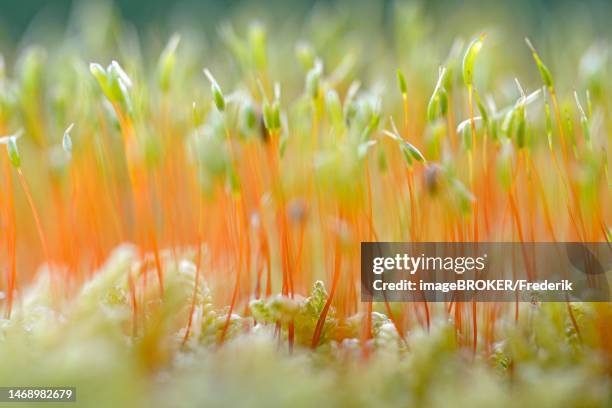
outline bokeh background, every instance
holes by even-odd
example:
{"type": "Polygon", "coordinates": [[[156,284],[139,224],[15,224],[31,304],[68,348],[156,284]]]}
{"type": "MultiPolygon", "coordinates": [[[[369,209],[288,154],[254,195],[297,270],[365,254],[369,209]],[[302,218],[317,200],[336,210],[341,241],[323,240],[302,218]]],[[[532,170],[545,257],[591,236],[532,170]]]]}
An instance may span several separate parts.
{"type": "MultiPolygon", "coordinates": [[[[252,1],[240,0],[179,0],[175,1],[159,0],[114,0],[115,10],[139,29],[162,32],[175,30],[176,25],[191,24],[204,32],[212,32],[219,21],[238,14],[247,14],[254,18],[268,18],[281,15],[303,17],[323,7],[334,7],[342,9],[347,13],[369,9],[373,12],[371,22],[383,24],[391,18],[396,3],[408,3],[389,0],[370,1],[360,0],[349,1],[317,0],[294,0],[290,2],[279,0],[252,1]]],[[[612,13],[612,2],[605,0],[518,0],[510,1],[446,0],[442,1],[417,1],[425,14],[442,24],[437,29],[448,31],[459,30],[463,27],[479,24],[502,26],[511,31],[532,36],[547,30],[551,25],[569,28],[575,25],[582,25],[585,32],[609,35],[609,20],[612,13]]],[[[4,43],[16,42],[30,29],[33,22],[44,21],[59,28],[64,27],[72,14],[86,3],[110,3],[105,0],[21,0],[22,1],[0,1],[0,37],[4,43]]],[[[285,24],[286,20],[278,20],[278,24],[285,24]]]]}
{"type": "MultiPolygon", "coordinates": [[[[19,52],[33,44],[59,50],[62,43],[79,41],[82,46],[79,56],[93,60],[103,60],[120,57],[121,47],[137,48],[144,61],[154,63],[172,33],[178,32],[185,38],[196,39],[189,53],[198,61],[218,50],[220,26],[230,22],[240,35],[252,21],[262,22],[269,34],[270,48],[286,46],[288,52],[299,40],[306,39],[313,44],[322,57],[352,53],[359,59],[365,54],[377,59],[378,68],[389,56],[396,65],[427,66],[440,64],[447,57],[455,39],[466,40],[483,31],[489,33],[488,48],[497,48],[495,72],[504,73],[504,66],[512,65],[511,75],[537,77],[531,65],[531,59],[523,41],[525,37],[530,37],[551,67],[564,67],[559,83],[576,76],[572,69],[593,43],[608,44],[612,39],[612,2],[605,0],[522,0],[508,1],[446,0],[442,1],[346,0],[264,0],[256,1],[234,0],[177,0],[22,0],[17,2],[0,0],[0,51],[9,66],[18,59],[19,52]],[[346,38],[353,48],[324,52],[325,44],[339,38],[346,38]],[[426,40],[435,45],[425,54],[422,49],[415,51],[426,40]],[[361,49],[355,49],[354,43],[361,43],[361,49]],[[362,41],[351,41],[361,35],[362,41]],[[133,42],[126,45],[126,38],[133,42]],[[363,38],[373,39],[366,43],[363,38]]],[[[433,85],[435,74],[425,80],[427,86],[433,85]]]]}

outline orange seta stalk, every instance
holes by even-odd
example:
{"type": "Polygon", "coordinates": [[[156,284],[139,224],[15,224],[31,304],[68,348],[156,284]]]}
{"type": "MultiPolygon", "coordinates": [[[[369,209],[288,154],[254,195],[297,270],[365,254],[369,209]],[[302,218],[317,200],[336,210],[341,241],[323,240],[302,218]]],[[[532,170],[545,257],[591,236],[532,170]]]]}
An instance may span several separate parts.
{"type": "Polygon", "coordinates": [[[48,264],[48,266],[50,269],[52,264],[49,249],[45,235],[43,231],[42,225],[39,214],[34,202],[27,182],[21,170],[21,168],[17,168],[18,179],[23,189],[34,218],[38,235],[42,246],[44,255],[48,264]]]}
{"type": "Polygon", "coordinates": [[[314,349],[318,346],[324,327],[326,318],[330,307],[337,289],[340,278],[342,263],[340,236],[337,235],[335,239],[334,262],[334,267],[331,290],[328,298],[325,303],[316,325],[311,342],[311,348],[314,349]]]}
{"type": "Polygon", "coordinates": [[[199,289],[199,283],[201,271],[202,257],[203,227],[203,213],[202,209],[203,205],[202,193],[200,192],[198,202],[198,223],[196,259],[195,268],[196,268],[194,286],[186,330],[183,339],[183,346],[186,343],[190,335],[197,298],[197,294],[199,289]]]}
{"type": "Polygon", "coordinates": [[[8,224],[7,233],[7,244],[9,255],[9,273],[7,277],[7,306],[5,310],[5,314],[6,318],[10,318],[12,311],[16,286],[16,222],[15,217],[14,194],[12,181],[10,175],[10,163],[8,159],[4,157],[2,158],[5,177],[5,185],[6,197],[4,205],[6,210],[5,215],[8,224]]]}
{"type": "Polygon", "coordinates": [[[114,102],[113,106],[119,120],[125,152],[135,208],[134,209],[136,217],[141,219],[137,223],[137,228],[143,251],[150,245],[153,252],[160,292],[160,295],[163,299],[164,291],[164,284],[163,273],[155,229],[155,224],[152,212],[153,211],[148,183],[147,170],[142,166],[137,166],[137,164],[132,158],[136,147],[135,132],[132,121],[129,116],[125,115],[118,104],[114,102]]]}

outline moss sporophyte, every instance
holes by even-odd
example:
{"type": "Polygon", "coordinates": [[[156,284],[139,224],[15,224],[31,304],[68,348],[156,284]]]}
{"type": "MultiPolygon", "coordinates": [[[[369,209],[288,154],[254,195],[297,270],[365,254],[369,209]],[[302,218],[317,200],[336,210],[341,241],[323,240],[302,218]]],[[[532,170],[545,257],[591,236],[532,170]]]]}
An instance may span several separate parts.
{"type": "Polygon", "coordinates": [[[0,380],[35,384],[64,379],[86,393],[105,385],[103,398],[124,398],[101,405],[141,405],[150,395],[162,406],[171,395],[189,395],[188,405],[242,405],[227,390],[283,405],[304,401],[342,406],[383,405],[443,406],[456,401],[458,405],[610,405],[611,343],[609,334],[610,304],[520,302],[432,302],[423,297],[412,303],[361,301],[360,242],[515,242],[523,248],[513,265],[529,264],[528,242],[610,242],[609,149],[611,94],[606,56],[593,33],[574,24],[542,27],[542,34],[526,41],[471,18],[469,32],[478,24],[491,34],[450,40],[446,33],[467,31],[452,18],[442,31],[424,8],[394,2],[379,21],[375,14],[319,5],[310,13],[272,25],[223,23],[204,38],[184,25],[173,36],[144,36],[101,2],[77,7],[62,39],[44,38],[45,47],[31,45],[37,23],[5,62],[0,57],[0,135],[0,221],[0,303],[5,319],[0,322],[0,380]],[[364,17],[357,27],[352,11],[364,17]]]}

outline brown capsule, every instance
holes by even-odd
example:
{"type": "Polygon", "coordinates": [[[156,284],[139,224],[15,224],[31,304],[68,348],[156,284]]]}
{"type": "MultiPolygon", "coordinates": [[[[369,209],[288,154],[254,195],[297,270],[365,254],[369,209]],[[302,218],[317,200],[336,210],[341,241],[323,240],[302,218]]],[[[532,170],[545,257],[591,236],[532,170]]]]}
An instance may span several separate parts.
{"type": "Polygon", "coordinates": [[[295,223],[298,224],[305,222],[308,216],[307,203],[302,199],[292,199],[288,204],[288,211],[290,220],[295,223]]]}
{"type": "Polygon", "coordinates": [[[258,124],[257,126],[259,130],[259,135],[262,141],[263,142],[267,144],[269,141],[270,136],[265,124],[263,113],[259,107],[256,111],[256,115],[258,120],[258,124]]]}
{"type": "Polygon", "coordinates": [[[426,189],[432,196],[437,194],[440,189],[442,178],[442,170],[441,166],[436,163],[430,163],[426,168],[424,174],[424,182],[426,189]]]}

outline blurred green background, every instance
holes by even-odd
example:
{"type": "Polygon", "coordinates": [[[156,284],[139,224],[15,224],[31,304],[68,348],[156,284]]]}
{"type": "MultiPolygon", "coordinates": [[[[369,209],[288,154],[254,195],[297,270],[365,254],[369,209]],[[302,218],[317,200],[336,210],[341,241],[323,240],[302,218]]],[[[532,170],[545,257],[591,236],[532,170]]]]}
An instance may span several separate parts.
{"type": "MultiPolygon", "coordinates": [[[[157,29],[164,31],[170,30],[180,21],[183,25],[187,20],[205,30],[215,26],[216,22],[246,9],[254,17],[289,14],[295,16],[305,15],[317,7],[325,4],[357,9],[367,7],[385,10],[381,18],[388,18],[388,14],[392,13],[394,0],[357,0],[349,1],[313,0],[273,0],[257,1],[233,0],[115,0],[116,9],[126,19],[134,23],[136,27],[143,28],[155,25],[157,29]],[[357,8],[354,3],[361,3],[357,8]]],[[[589,22],[585,29],[600,33],[608,33],[609,20],[612,15],[612,3],[608,0],[522,0],[502,1],[447,0],[443,1],[421,1],[425,14],[446,25],[455,23],[458,17],[463,20],[467,14],[480,20],[485,24],[497,24],[501,21],[509,26],[520,27],[527,27],[530,35],[534,35],[544,25],[551,24],[562,25],[575,23],[567,19],[585,20],[589,22]]],[[[32,22],[37,20],[54,21],[58,23],[66,22],[76,5],[97,0],[23,0],[15,1],[1,0],[0,5],[0,39],[16,41],[26,33],[32,22]]]]}

